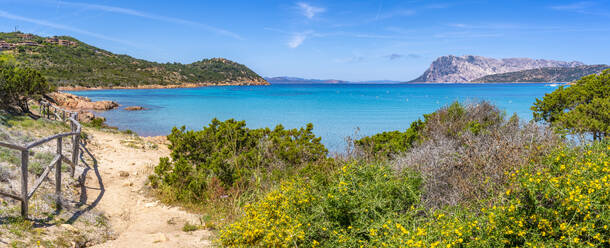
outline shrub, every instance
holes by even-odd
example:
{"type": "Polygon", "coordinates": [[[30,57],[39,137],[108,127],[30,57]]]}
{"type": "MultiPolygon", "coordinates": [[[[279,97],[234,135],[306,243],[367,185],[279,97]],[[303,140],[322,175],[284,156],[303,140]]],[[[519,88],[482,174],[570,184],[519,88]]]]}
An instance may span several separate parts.
{"type": "Polygon", "coordinates": [[[105,118],[101,117],[95,117],[89,122],[85,123],[85,125],[90,127],[97,128],[101,128],[105,127],[105,118]]]}
{"type": "Polygon", "coordinates": [[[408,152],[398,156],[393,162],[395,169],[400,170],[406,169],[418,171],[424,179],[422,202],[429,208],[440,208],[447,205],[456,205],[488,198],[495,193],[504,189],[507,183],[507,177],[504,173],[524,165],[534,160],[538,160],[542,158],[561,143],[561,138],[548,128],[531,123],[521,124],[517,115],[505,121],[498,109],[487,103],[480,103],[464,107],[454,104],[426,116],[426,126],[423,132],[423,141],[408,152]]]}
{"type": "Polygon", "coordinates": [[[446,107],[444,107],[430,114],[425,114],[424,119],[425,127],[422,132],[423,139],[433,139],[439,136],[443,136],[451,138],[455,138],[466,132],[470,132],[477,135],[486,130],[502,124],[504,114],[497,107],[486,101],[465,105],[456,102],[446,107]]]}
{"type": "Polygon", "coordinates": [[[363,156],[371,158],[389,158],[393,155],[403,152],[412,147],[417,142],[422,138],[420,133],[424,126],[422,121],[419,120],[412,123],[409,129],[404,132],[397,131],[385,132],[360,139],[353,142],[363,156]]]}
{"type": "Polygon", "coordinates": [[[331,175],[334,187],[317,187],[315,183],[303,181],[290,181],[268,194],[260,201],[246,207],[244,217],[221,232],[220,240],[225,247],[284,247],[288,246],[335,247],[608,247],[610,243],[610,212],[607,207],[610,202],[610,141],[583,147],[554,149],[541,161],[534,161],[513,170],[506,171],[508,189],[480,202],[476,205],[460,205],[433,210],[418,208],[417,198],[404,197],[380,192],[400,192],[411,191],[416,197],[418,180],[413,178],[409,180],[389,174],[390,170],[382,166],[350,164],[338,173],[331,175]]]}
{"type": "Polygon", "coordinates": [[[195,231],[199,229],[199,226],[194,224],[192,224],[188,222],[187,222],[183,225],[182,230],[182,231],[187,232],[191,232],[195,231]]]}
{"type": "Polygon", "coordinates": [[[161,188],[174,200],[189,202],[202,202],[211,197],[221,197],[231,192],[235,194],[248,190],[251,185],[261,186],[267,182],[279,180],[289,171],[308,163],[313,163],[325,160],[327,151],[318,138],[312,133],[313,125],[309,124],[304,128],[296,129],[284,129],[280,124],[273,130],[267,129],[248,129],[244,121],[236,121],[232,119],[222,122],[214,118],[209,126],[200,131],[186,131],[184,127],[180,128],[174,128],[168,138],[170,142],[171,158],[162,158],[150,178],[152,186],[161,188]]]}
{"type": "Polygon", "coordinates": [[[0,108],[9,109],[16,107],[23,112],[30,112],[29,110],[28,101],[32,99],[36,100],[41,98],[41,96],[54,90],[52,86],[48,84],[46,80],[38,71],[28,68],[18,66],[13,63],[5,62],[3,59],[0,63],[0,108]]]}
{"type": "Polygon", "coordinates": [[[548,122],[557,127],[564,129],[570,130],[576,133],[587,133],[592,135],[594,139],[600,140],[607,136],[610,131],[610,68],[597,75],[595,74],[581,78],[568,88],[560,87],[550,94],[546,94],[542,100],[537,99],[532,108],[535,120],[548,122]]]}
{"type": "Polygon", "coordinates": [[[495,106],[487,102],[480,102],[475,104],[463,105],[458,102],[455,102],[450,105],[442,108],[430,114],[424,114],[424,121],[418,120],[412,123],[409,129],[404,132],[397,131],[385,132],[357,140],[354,143],[362,156],[370,158],[391,158],[398,154],[403,153],[409,149],[427,139],[441,135],[452,138],[456,137],[467,131],[478,134],[501,123],[503,119],[503,113],[495,106]]]}
{"type": "Polygon", "coordinates": [[[329,175],[330,185],[311,180],[296,179],[285,182],[279,188],[268,193],[259,202],[244,206],[244,217],[221,232],[220,240],[224,246],[249,247],[319,246],[330,247],[356,247],[367,243],[373,238],[368,230],[382,227],[385,221],[397,217],[402,213],[408,213],[418,202],[419,179],[411,174],[405,175],[395,175],[388,166],[383,165],[359,163],[349,163],[329,175]]]}
{"type": "Polygon", "coordinates": [[[391,225],[381,238],[385,240],[404,240],[423,247],[603,247],[610,246],[610,212],[607,207],[610,200],[610,143],[606,142],[583,147],[557,149],[547,156],[545,160],[508,173],[510,178],[510,189],[493,197],[498,199],[497,204],[490,204],[479,209],[461,207],[442,210],[416,221],[410,230],[402,232],[391,225]]]}

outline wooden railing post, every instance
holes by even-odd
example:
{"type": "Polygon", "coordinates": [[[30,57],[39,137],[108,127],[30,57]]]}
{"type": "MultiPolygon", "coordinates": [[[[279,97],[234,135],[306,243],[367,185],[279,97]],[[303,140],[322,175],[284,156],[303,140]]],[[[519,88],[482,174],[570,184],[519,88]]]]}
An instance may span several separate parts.
{"type": "Polygon", "coordinates": [[[21,152],[21,198],[22,196],[21,203],[21,214],[23,218],[27,218],[28,216],[28,201],[29,203],[28,194],[28,166],[29,154],[29,150],[25,150],[21,152]]]}
{"type": "MultiPolygon", "coordinates": [[[[62,160],[61,158],[57,160],[55,167],[56,173],[55,177],[56,183],[56,187],[55,191],[56,195],[56,205],[57,213],[59,213],[61,209],[61,172],[62,160]]],[[[61,156],[62,152],[62,139],[61,137],[57,139],[57,155],[61,156]]]]}
{"type": "MultiPolygon", "coordinates": [[[[75,174],[75,170],[78,163],[79,150],[79,146],[80,134],[75,134],[73,138],[73,142],[72,161],[72,166],[71,175],[73,178],[75,174]]],[[[72,131],[75,132],[78,130],[78,126],[73,122],[72,123],[72,131]]],[[[78,113],[73,114],[73,119],[78,122],[78,113]]]]}

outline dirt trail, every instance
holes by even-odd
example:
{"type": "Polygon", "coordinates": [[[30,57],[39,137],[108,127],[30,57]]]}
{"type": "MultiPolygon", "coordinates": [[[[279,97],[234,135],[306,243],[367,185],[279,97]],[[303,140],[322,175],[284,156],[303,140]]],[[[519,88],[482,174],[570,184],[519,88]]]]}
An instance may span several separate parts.
{"type": "MultiPolygon", "coordinates": [[[[133,147],[139,145],[131,145],[124,143],[131,138],[123,134],[117,134],[92,130],[86,130],[90,135],[90,141],[87,147],[97,160],[99,172],[104,186],[103,196],[95,208],[105,213],[113,230],[117,233],[117,238],[93,247],[212,247],[211,232],[204,230],[189,232],[182,231],[185,222],[200,224],[198,216],[184,211],[176,207],[165,206],[152,197],[145,195],[143,190],[148,175],[161,156],[167,156],[169,151],[166,145],[161,144],[155,149],[145,149],[133,147]]],[[[101,192],[95,173],[89,172],[85,183],[88,187],[88,200],[93,201],[101,192]]],[[[143,138],[143,140],[153,142],[152,138],[143,138]]]]}

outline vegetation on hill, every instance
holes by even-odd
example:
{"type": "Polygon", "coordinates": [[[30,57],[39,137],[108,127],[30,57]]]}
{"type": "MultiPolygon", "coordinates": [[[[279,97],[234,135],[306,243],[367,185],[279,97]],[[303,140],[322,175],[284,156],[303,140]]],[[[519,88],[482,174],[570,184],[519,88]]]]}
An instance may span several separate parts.
{"type": "Polygon", "coordinates": [[[542,100],[537,99],[532,109],[534,112],[534,118],[539,121],[545,121],[557,127],[568,130],[574,133],[584,133],[591,134],[594,139],[602,139],[606,137],[610,134],[610,68],[599,74],[594,74],[582,78],[569,87],[560,87],[550,94],[546,94],[542,100]]]}
{"type": "Polygon", "coordinates": [[[570,67],[549,67],[512,72],[489,75],[471,81],[473,82],[488,83],[517,82],[571,82],[579,79],[585,76],[599,73],[604,70],[610,68],[608,65],[582,65],[584,66],[570,67]]]}
{"type": "MultiPolygon", "coordinates": [[[[37,45],[20,45],[14,49],[3,52],[13,55],[19,63],[38,70],[51,82],[59,86],[109,87],[126,86],[161,85],[200,84],[219,84],[223,83],[238,84],[268,84],[265,80],[247,67],[229,60],[220,58],[206,59],[189,64],[171,63],[158,63],[134,58],[127,55],[118,55],[86,44],[71,37],[61,36],[56,38],[74,42],[77,45],[62,45],[50,43],[43,37],[34,35],[27,40],[33,42],[37,45]]],[[[0,33],[0,39],[10,43],[17,43],[24,40],[17,35],[21,33],[0,33]]]]}
{"type": "Polygon", "coordinates": [[[45,94],[54,90],[54,87],[36,70],[18,65],[13,61],[9,60],[5,57],[0,59],[0,109],[8,110],[12,112],[19,112],[30,113],[28,101],[33,99],[35,100],[39,99],[45,94]]]}

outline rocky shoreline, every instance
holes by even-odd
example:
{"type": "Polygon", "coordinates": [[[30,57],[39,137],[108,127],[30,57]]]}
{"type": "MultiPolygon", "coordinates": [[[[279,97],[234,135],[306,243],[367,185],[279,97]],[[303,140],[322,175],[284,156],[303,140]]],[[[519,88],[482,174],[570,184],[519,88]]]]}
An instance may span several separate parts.
{"type": "Polygon", "coordinates": [[[266,81],[242,81],[244,82],[230,83],[188,83],[169,85],[161,85],[157,84],[149,85],[127,86],[101,87],[81,87],[83,86],[58,87],[58,91],[80,91],[97,90],[120,89],[163,89],[186,88],[197,88],[201,87],[224,86],[262,86],[271,85],[266,81]]]}
{"type": "Polygon", "coordinates": [[[78,112],[78,121],[85,123],[88,123],[98,119],[105,121],[105,118],[103,117],[96,116],[93,111],[102,111],[111,110],[119,107],[119,104],[113,101],[92,101],[88,97],[77,96],[69,93],[61,92],[54,92],[47,95],[57,105],[63,108],[74,111],[78,112]]]}

